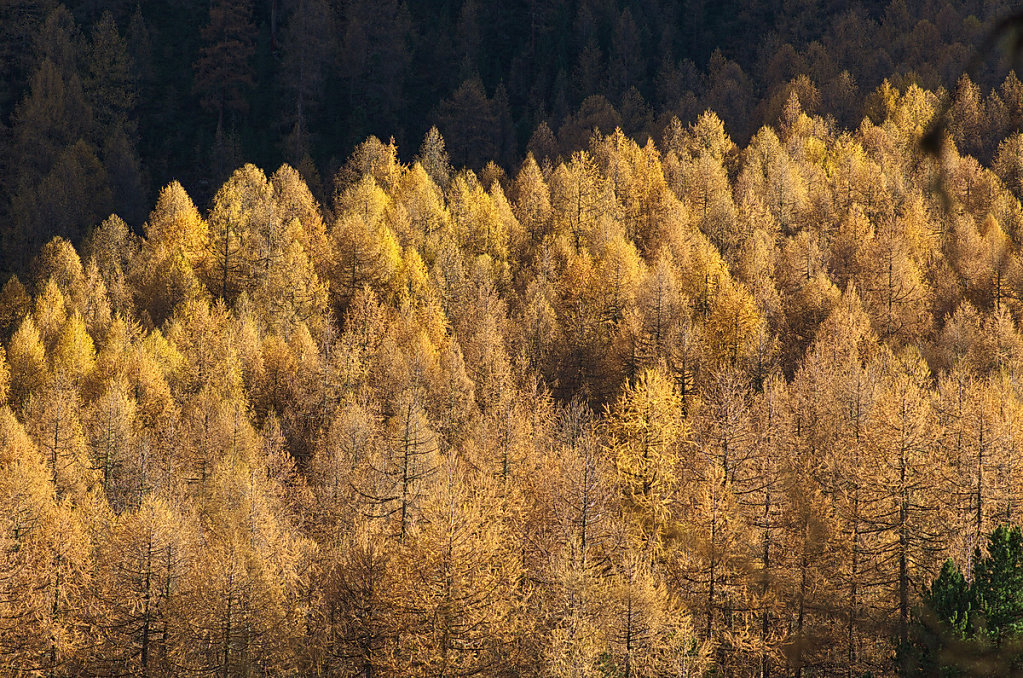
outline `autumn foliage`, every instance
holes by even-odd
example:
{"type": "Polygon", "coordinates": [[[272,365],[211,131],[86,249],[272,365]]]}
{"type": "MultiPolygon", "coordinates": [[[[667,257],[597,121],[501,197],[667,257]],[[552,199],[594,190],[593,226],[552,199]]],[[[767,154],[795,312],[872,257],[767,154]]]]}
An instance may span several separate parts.
{"type": "MultiPolygon", "coordinates": [[[[248,163],[234,172],[203,211],[177,182],[164,187],[140,234],[113,215],[93,227],[80,249],[59,237],[41,247],[28,280],[10,279],[0,293],[0,668],[7,675],[657,676],[894,674],[922,592],[949,559],[965,565],[998,524],[1023,519],[1020,447],[1023,443],[1023,276],[1017,133],[1006,138],[991,170],[949,144],[937,159],[915,151],[938,100],[929,91],[882,87],[879,115],[850,132],[804,112],[793,92],[776,127],[764,127],[739,149],[712,111],[641,146],[616,130],[563,159],[527,157],[518,169],[454,170],[434,129],[412,165],[401,163],[395,146],[369,137],[344,165],[324,203],[287,164],[270,175],[248,163]]],[[[222,116],[234,110],[245,73],[203,67],[208,104],[222,116]]]]}

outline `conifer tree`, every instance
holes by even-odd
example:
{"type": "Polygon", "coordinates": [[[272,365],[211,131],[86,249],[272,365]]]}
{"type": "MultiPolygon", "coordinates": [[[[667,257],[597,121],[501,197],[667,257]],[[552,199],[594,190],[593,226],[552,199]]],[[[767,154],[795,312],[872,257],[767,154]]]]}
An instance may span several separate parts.
{"type": "Polygon", "coordinates": [[[679,485],[686,470],[681,466],[682,449],[686,442],[687,428],[681,418],[682,408],[677,388],[666,375],[655,369],[647,369],[640,373],[634,382],[628,385],[613,407],[608,425],[608,453],[616,468],[625,506],[635,522],[636,538],[657,549],[668,535],[675,530],[673,513],[679,485]]]}
{"type": "Polygon", "coordinates": [[[203,107],[217,114],[217,136],[219,140],[224,132],[225,114],[245,113],[247,108],[246,92],[253,83],[251,60],[255,49],[255,28],[252,23],[251,5],[243,0],[219,0],[210,5],[208,22],[202,30],[203,46],[194,65],[195,75],[195,91],[200,94],[203,107]]]}

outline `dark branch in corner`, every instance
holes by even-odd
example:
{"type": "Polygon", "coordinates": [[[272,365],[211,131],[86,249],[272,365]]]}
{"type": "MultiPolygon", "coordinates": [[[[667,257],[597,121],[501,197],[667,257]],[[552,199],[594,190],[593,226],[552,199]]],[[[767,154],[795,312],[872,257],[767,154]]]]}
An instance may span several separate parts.
{"type": "MultiPolygon", "coordinates": [[[[1017,72],[1023,72],[1023,9],[1004,17],[990,30],[965,66],[963,72],[975,81],[978,69],[1005,36],[1015,31],[1011,48],[1013,67],[1017,72]]],[[[924,153],[939,158],[943,149],[946,130],[948,126],[950,109],[959,95],[960,81],[957,81],[954,87],[946,96],[939,111],[932,121],[930,127],[920,140],[920,147],[924,153]]]]}

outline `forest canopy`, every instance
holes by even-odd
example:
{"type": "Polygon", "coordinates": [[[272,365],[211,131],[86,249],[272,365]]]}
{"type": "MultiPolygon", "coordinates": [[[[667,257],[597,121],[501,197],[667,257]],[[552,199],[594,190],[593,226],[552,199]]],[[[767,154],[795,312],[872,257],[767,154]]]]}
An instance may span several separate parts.
{"type": "MultiPolygon", "coordinates": [[[[639,145],[617,129],[557,162],[528,155],[518,171],[454,169],[442,135],[431,129],[412,163],[401,162],[396,147],[370,136],[338,171],[326,205],[317,201],[300,172],[285,164],[269,175],[251,164],[235,170],[203,211],[177,181],[163,187],[139,235],[116,215],[91,228],[80,248],[57,236],[41,247],[24,281],[14,276],[0,290],[2,483],[0,642],[4,666],[16,672],[82,673],[281,672],[398,675],[657,675],[683,673],[895,672],[911,641],[915,606],[948,559],[965,564],[998,524],[1022,520],[1018,444],[1023,436],[1023,293],[1018,131],[1001,140],[990,169],[948,142],[939,158],[920,155],[918,145],[939,103],[933,91],[883,84],[876,110],[851,133],[802,109],[797,93],[789,96],[777,126],[764,126],[741,148],[709,110],[688,126],[672,119],[662,140],[639,145]]],[[[999,93],[1019,89],[1011,74],[999,93]]]]}
{"type": "MultiPolygon", "coordinates": [[[[1003,0],[956,2],[937,0],[786,1],[606,0],[404,2],[390,0],[179,0],[171,4],[146,0],[2,0],[0,14],[0,275],[23,274],[42,244],[58,234],[78,246],[89,229],[114,211],[138,233],[161,187],[178,180],[203,210],[233,171],[247,162],[269,169],[286,162],[300,171],[321,203],[330,203],[330,181],[356,146],[371,135],[395,141],[407,164],[431,126],[439,128],[455,166],[479,171],[491,160],[510,171],[531,151],[539,164],[586,148],[593,127],[608,135],[618,127],[642,146],[648,136],[658,141],[674,115],[686,126],[709,108],[723,120],[731,137],[743,146],[763,124],[775,125],[792,90],[798,93],[803,108],[852,131],[866,113],[881,122],[877,89],[886,77],[896,88],[952,89],[988,28],[1014,8],[1003,0]]],[[[974,73],[978,106],[1013,107],[1019,94],[987,96],[1002,84],[1007,67],[993,54],[974,73]]],[[[988,163],[1005,131],[982,129],[965,119],[959,148],[988,163]]]]}
{"type": "Polygon", "coordinates": [[[419,43],[421,6],[357,3],[217,1],[174,11],[156,5],[3,3],[1,27],[5,78],[28,88],[7,110],[3,264],[13,272],[0,288],[0,672],[13,675],[269,675],[458,676],[892,675],[979,666],[1018,641],[1023,604],[1016,600],[1023,524],[1023,86],[1014,73],[953,74],[954,49],[915,54],[920,45],[973,45],[982,12],[942,5],[917,22],[904,3],[819,13],[792,8],[769,41],[782,75],[728,88],[760,54],[746,41],[728,61],[696,28],[748,27],[760,15],[748,6],[729,17],[701,8],[703,24],[674,21],[662,43],[705,52],[709,71],[657,105],[630,123],[629,89],[662,83],[646,56],[651,13],[610,3],[556,3],[483,12],[470,0],[457,11],[458,45],[419,43]],[[489,88],[509,52],[536,60],[535,84],[560,62],[539,57],[575,42],[546,39],[565,16],[594,34],[578,57],[600,74],[581,97],[525,105],[521,81],[489,88]],[[353,123],[414,127],[416,48],[462,64],[429,125],[408,148],[353,123]],[[280,69],[289,147],[255,134],[269,107],[265,80],[280,69]],[[360,139],[342,162],[323,158],[349,143],[326,133],[340,119],[360,139]],[[917,31],[882,54],[872,48],[898,26],[917,31]],[[941,115],[944,141],[933,155],[920,148],[941,115]],[[173,59],[165,45],[198,14],[173,59]],[[289,162],[239,162],[298,150],[289,162]],[[829,81],[810,56],[843,68],[829,81]],[[151,95],[154,83],[172,83],[162,104],[151,95]],[[404,47],[378,53],[392,30],[404,47]],[[970,665],[952,660],[945,648],[963,648],[970,665]]]}

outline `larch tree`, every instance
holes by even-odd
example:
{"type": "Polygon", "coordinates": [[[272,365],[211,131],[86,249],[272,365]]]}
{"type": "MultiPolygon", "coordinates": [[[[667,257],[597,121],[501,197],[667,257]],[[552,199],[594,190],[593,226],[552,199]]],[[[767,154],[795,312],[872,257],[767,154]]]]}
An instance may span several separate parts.
{"type": "Polygon", "coordinates": [[[836,548],[840,537],[840,524],[824,491],[810,480],[802,469],[791,469],[789,473],[788,494],[784,515],[785,535],[783,545],[787,575],[784,590],[786,612],[794,617],[794,624],[783,648],[788,666],[795,676],[801,677],[807,669],[811,671],[834,660],[840,653],[837,641],[844,630],[836,617],[827,612],[834,604],[835,589],[828,585],[833,579],[840,549],[836,548]]]}
{"type": "Polygon", "coordinates": [[[610,184],[617,202],[619,218],[626,234],[643,253],[651,254],[659,248],[669,215],[680,210],[675,195],[669,188],[663,172],[658,150],[650,140],[642,148],[635,142],[626,138],[619,128],[603,139],[594,139],[591,143],[591,152],[601,172],[610,184]]]}
{"type": "MultiPolygon", "coordinates": [[[[149,216],[145,229],[146,238],[142,245],[142,251],[129,271],[135,288],[139,310],[147,312],[153,323],[159,325],[170,316],[177,305],[188,299],[203,296],[205,289],[199,277],[206,273],[207,257],[212,246],[208,224],[200,215],[189,196],[178,182],[173,182],[161,190],[156,206],[149,216]]],[[[207,280],[211,290],[222,291],[223,283],[219,289],[212,286],[212,280],[207,280]]]]}
{"type": "Polygon", "coordinates": [[[182,515],[170,502],[149,494],[136,511],[125,515],[113,526],[97,556],[96,588],[97,610],[94,623],[100,635],[97,671],[109,666],[124,666],[141,675],[158,675],[175,669],[185,648],[175,647],[172,640],[180,631],[176,625],[181,622],[180,582],[186,567],[186,558],[194,550],[195,528],[191,517],[182,515]]]}
{"type": "Polygon", "coordinates": [[[877,215],[889,199],[884,181],[877,181],[879,176],[884,177],[879,166],[868,155],[859,140],[849,135],[842,135],[837,139],[832,151],[825,163],[836,208],[847,211],[857,206],[864,210],[868,215],[877,215]]]}
{"type": "Polygon", "coordinates": [[[106,171],[99,158],[98,149],[86,140],[79,139],[62,150],[51,168],[34,186],[34,190],[27,194],[19,194],[14,201],[15,218],[26,220],[33,230],[30,234],[31,242],[36,241],[39,236],[58,235],[80,242],[90,228],[112,212],[113,206],[113,196],[106,171]]]}
{"type": "Polygon", "coordinates": [[[258,277],[259,281],[252,293],[252,300],[260,308],[264,309],[266,325],[275,329],[280,327],[284,334],[301,323],[320,330],[326,315],[328,300],[328,288],[316,274],[312,260],[301,243],[302,227],[298,219],[292,219],[285,228],[280,245],[282,252],[273,261],[268,270],[258,277]]]}
{"type": "Polygon", "coordinates": [[[305,542],[292,530],[286,507],[281,505],[275,484],[279,481],[269,472],[265,461],[254,454],[246,461],[245,450],[231,450],[213,470],[205,499],[207,510],[201,524],[202,548],[182,583],[186,603],[183,635],[178,642],[186,644],[185,666],[225,676],[256,670],[272,670],[290,660],[295,648],[291,637],[299,631],[296,621],[297,608],[292,604],[296,590],[298,566],[304,556],[305,542]]]}
{"type": "Polygon", "coordinates": [[[33,271],[35,278],[37,291],[41,290],[52,281],[57,290],[71,309],[81,309],[84,303],[84,269],[82,261],[71,242],[57,235],[43,246],[33,263],[33,271]]]}
{"type": "Polygon", "coordinates": [[[839,546],[844,562],[839,565],[837,578],[844,590],[839,595],[845,610],[846,626],[844,634],[845,660],[849,667],[857,666],[863,653],[860,639],[869,620],[863,617],[873,563],[868,546],[871,540],[872,529],[867,520],[876,510],[869,491],[871,454],[868,447],[878,376],[875,360],[879,352],[877,338],[871,327],[870,321],[854,288],[849,286],[827,320],[823,323],[811,348],[813,359],[807,362],[820,368],[817,374],[831,374],[834,378],[824,377],[825,400],[836,407],[829,413],[834,423],[831,440],[822,442],[833,451],[833,473],[829,488],[841,521],[843,546],[839,546]]]}
{"type": "Polygon", "coordinates": [[[436,435],[430,426],[420,401],[421,396],[413,392],[407,392],[398,396],[393,404],[393,410],[386,423],[386,440],[378,458],[371,462],[374,475],[379,475],[372,491],[362,490],[375,505],[374,514],[385,520],[393,539],[403,542],[414,524],[418,521],[425,481],[435,473],[438,453],[436,435]]]}
{"type": "Polygon", "coordinates": [[[48,541],[43,579],[38,593],[40,597],[35,635],[38,646],[28,665],[33,669],[51,676],[64,672],[76,672],[81,665],[92,639],[89,635],[87,612],[92,591],[91,572],[92,546],[89,532],[79,512],[69,498],[54,504],[45,539],[48,541]]]}
{"type": "Polygon", "coordinates": [[[704,325],[704,339],[706,346],[706,356],[711,364],[717,366],[751,364],[763,320],[752,296],[744,286],[726,278],[720,281],[717,293],[704,325]]]}
{"type": "Polygon", "coordinates": [[[673,381],[658,369],[647,369],[640,373],[633,383],[628,384],[610,412],[607,423],[608,455],[616,469],[625,507],[633,521],[636,538],[653,549],[659,549],[676,529],[674,511],[681,478],[690,470],[682,467],[682,449],[687,443],[687,427],[682,418],[681,398],[673,381]]]}
{"type": "Polygon", "coordinates": [[[331,6],[323,0],[302,0],[292,9],[282,36],[281,47],[283,54],[280,83],[294,100],[287,122],[291,125],[291,133],[287,143],[292,162],[300,163],[312,150],[309,119],[322,104],[323,92],[327,74],[326,68],[336,53],[335,18],[331,6]]]}
{"type": "Polygon", "coordinates": [[[551,206],[554,225],[558,232],[570,239],[577,252],[585,245],[590,246],[589,239],[597,225],[598,217],[608,217],[615,213],[613,190],[601,174],[589,152],[581,151],[572,156],[571,163],[559,165],[550,178],[551,206]]]}
{"type": "Polygon", "coordinates": [[[31,395],[40,388],[49,376],[46,361],[46,350],[31,314],[27,314],[8,344],[7,353],[7,360],[9,367],[9,400],[12,407],[19,409],[28,402],[31,395]]]}
{"type": "Polygon", "coordinates": [[[1023,135],[1018,132],[1003,139],[999,144],[992,168],[1002,181],[1005,186],[1017,197],[1023,196],[1023,135]]]}
{"type": "Polygon", "coordinates": [[[359,526],[360,519],[372,515],[372,497],[376,496],[372,462],[376,457],[381,440],[380,421],[371,408],[354,400],[346,400],[337,409],[322,441],[310,462],[310,482],[316,501],[316,528],[320,542],[330,544],[359,526]]]}
{"type": "Polygon", "coordinates": [[[438,105],[436,115],[440,129],[447,136],[448,146],[455,162],[459,164],[478,169],[482,167],[488,159],[496,157],[500,149],[500,139],[496,131],[499,130],[497,117],[493,104],[481,80],[476,76],[464,80],[451,94],[438,105]]]}
{"type": "Polygon", "coordinates": [[[91,379],[95,367],[96,355],[94,343],[81,316],[76,310],[65,322],[57,338],[51,354],[51,367],[55,376],[67,378],[77,391],[83,391],[91,379]]]}
{"type": "Polygon", "coordinates": [[[608,591],[602,574],[609,567],[615,546],[616,523],[614,510],[615,493],[610,470],[600,451],[592,414],[582,403],[573,402],[559,410],[556,426],[555,444],[539,462],[540,474],[536,477],[532,491],[545,517],[541,523],[545,528],[533,547],[539,552],[527,554],[542,582],[544,600],[549,600],[551,609],[543,611],[552,630],[546,643],[537,649],[547,671],[558,676],[591,675],[597,671],[599,657],[604,648],[601,616],[608,591]]]}
{"type": "Polygon", "coordinates": [[[904,237],[897,231],[897,224],[886,218],[879,226],[870,249],[869,260],[873,264],[867,268],[864,291],[866,304],[873,318],[879,337],[900,342],[910,341],[925,332],[930,322],[925,303],[927,293],[916,264],[909,255],[904,237]]]}
{"type": "Polygon", "coordinates": [[[92,469],[80,416],[80,395],[71,379],[65,374],[57,373],[47,385],[32,395],[25,406],[25,413],[27,428],[44,456],[59,498],[70,494],[78,499],[96,483],[97,475],[92,469]]]}
{"type": "Polygon", "coordinates": [[[217,136],[220,140],[224,132],[225,116],[229,114],[245,114],[247,107],[246,93],[253,81],[251,59],[255,50],[255,27],[252,22],[252,6],[243,0],[218,0],[210,5],[208,22],[202,30],[203,46],[194,65],[195,75],[195,90],[201,97],[202,105],[217,115],[217,136]]]}
{"type": "Polygon", "coordinates": [[[402,670],[406,665],[399,664],[397,653],[398,642],[407,628],[401,624],[397,606],[406,599],[399,595],[399,580],[395,563],[396,554],[387,534],[371,521],[359,521],[350,535],[345,535],[342,540],[321,551],[325,559],[322,578],[322,600],[319,623],[324,639],[321,664],[325,670],[341,670],[351,675],[370,676],[386,675],[402,670]]]}
{"type": "Polygon", "coordinates": [[[735,229],[736,211],[726,170],[720,157],[715,156],[712,151],[706,151],[697,156],[683,160],[681,168],[680,186],[675,189],[697,219],[697,227],[712,240],[721,251],[727,252],[736,248],[741,233],[735,229]]]}
{"type": "Polygon", "coordinates": [[[45,224],[42,213],[37,212],[38,203],[43,196],[41,182],[53,169],[67,149],[84,136],[92,121],[92,112],[85,99],[80,79],[76,72],[63,70],[50,59],[43,59],[32,76],[30,93],[18,106],[13,116],[12,125],[14,153],[31,161],[19,169],[11,202],[11,207],[15,220],[6,242],[5,253],[12,257],[27,257],[29,252],[36,251],[48,235],[57,233],[56,228],[80,215],[80,207],[62,216],[60,222],[45,224]]]}
{"type": "Polygon", "coordinates": [[[106,289],[112,313],[131,313],[134,307],[134,290],[128,278],[139,249],[139,239],[122,219],[113,215],[106,219],[94,229],[83,246],[83,251],[89,260],[93,261],[106,289]]]}
{"type": "Polygon", "coordinates": [[[698,640],[693,620],[664,582],[658,580],[658,575],[643,552],[625,550],[615,568],[607,612],[607,649],[600,659],[601,671],[614,671],[619,675],[629,678],[642,678],[667,674],[686,675],[699,672],[708,666],[709,645],[698,640]]]}
{"type": "Polygon", "coordinates": [[[442,191],[446,190],[454,172],[449,156],[446,150],[444,140],[435,125],[427,131],[415,160],[419,163],[430,178],[442,191]]]}
{"type": "Polygon", "coordinates": [[[506,259],[509,235],[506,225],[497,214],[493,200],[487,193],[485,188],[472,173],[459,173],[452,181],[446,194],[448,209],[451,216],[451,233],[468,258],[486,254],[499,261],[506,259]]]}
{"type": "Polygon", "coordinates": [[[135,454],[136,438],[136,403],[130,395],[126,378],[108,381],[100,394],[86,409],[84,425],[89,446],[92,465],[101,475],[102,488],[112,507],[122,508],[139,499],[130,480],[139,476],[138,460],[135,454]]]}
{"type": "Polygon", "coordinates": [[[0,406],[6,406],[8,398],[10,386],[10,370],[6,358],[6,351],[0,345],[0,406]]]}
{"type": "Polygon", "coordinates": [[[337,310],[343,313],[353,298],[365,285],[377,291],[383,291],[396,270],[400,256],[400,247],[394,235],[382,219],[388,196],[370,175],[363,175],[356,184],[339,194],[335,202],[335,212],[337,220],[330,233],[339,256],[330,277],[332,294],[337,310]]]}
{"type": "Polygon", "coordinates": [[[748,644],[747,637],[757,632],[751,628],[752,616],[744,603],[750,579],[752,537],[735,493],[720,465],[712,462],[699,465],[689,475],[680,509],[682,516],[678,529],[685,545],[678,549],[668,566],[672,577],[683,594],[686,605],[692,611],[699,637],[713,646],[718,664],[728,666],[739,659],[739,651],[748,644]]]}
{"type": "Polygon", "coordinates": [[[753,652],[759,650],[759,670],[762,676],[769,676],[782,657],[780,647],[788,633],[780,603],[785,574],[782,534],[784,523],[782,516],[785,505],[785,471],[782,454],[791,423],[787,407],[788,394],[785,383],[776,375],[765,381],[762,392],[751,403],[752,413],[751,452],[750,465],[755,469],[753,481],[740,500],[748,512],[751,527],[759,533],[754,548],[751,593],[754,608],[759,613],[759,637],[751,643],[753,652]]]}
{"type": "Polygon", "coordinates": [[[438,233],[446,230],[448,216],[443,195],[443,188],[431,178],[426,169],[415,162],[402,176],[397,184],[393,193],[393,202],[388,208],[390,225],[404,247],[411,245],[422,247],[436,238],[438,233]]]}
{"type": "Polygon", "coordinates": [[[283,224],[287,225],[296,219],[301,227],[296,236],[312,263],[317,276],[323,281],[329,274],[331,260],[336,256],[331,246],[321,208],[300,172],[285,163],[269,178],[275,210],[283,224]]]}
{"type": "Polygon", "coordinates": [[[423,504],[420,522],[410,533],[403,562],[409,570],[401,572],[402,597],[405,602],[398,605],[399,612],[408,624],[408,631],[401,639],[402,653],[409,675],[466,675],[493,674],[512,664],[514,657],[507,652],[518,625],[517,613],[521,603],[515,596],[514,585],[519,576],[513,543],[504,532],[504,521],[494,519],[492,513],[498,502],[490,484],[475,478],[449,456],[429,484],[432,490],[423,504]]]}
{"type": "Polygon", "coordinates": [[[163,247],[169,251],[184,257],[190,266],[197,269],[209,246],[209,236],[208,225],[202,218],[191,199],[179,182],[175,181],[161,189],[156,204],[147,221],[145,233],[148,245],[152,247],[163,247]]]}
{"type": "Polygon", "coordinates": [[[681,154],[682,149],[694,156],[708,154],[726,163],[735,158],[731,157],[736,153],[737,149],[736,145],[729,136],[720,117],[713,110],[706,110],[698,116],[695,122],[691,124],[678,141],[685,146],[672,149],[681,154]]]}
{"type": "Polygon", "coordinates": [[[0,501],[3,507],[0,537],[0,602],[0,655],[4,664],[14,670],[43,671],[46,667],[45,653],[48,639],[56,636],[57,628],[51,636],[46,621],[55,601],[47,595],[52,569],[50,543],[56,508],[53,485],[43,456],[10,409],[4,406],[0,411],[0,468],[4,469],[0,481],[0,501]]]}
{"type": "Polygon", "coordinates": [[[631,355],[635,356],[630,367],[635,372],[641,365],[651,365],[671,355],[679,326],[683,324],[688,311],[686,298],[680,289],[675,263],[669,252],[664,252],[646,268],[645,275],[639,280],[635,294],[637,333],[632,339],[631,355]]]}
{"type": "Polygon", "coordinates": [[[0,334],[8,341],[31,308],[31,298],[26,288],[16,276],[11,276],[0,290],[0,334]]]}
{"type": "Polygon", "coordinates": [[[790,156],[773,131],[765,126],[751,141],[745,152],[746,158],[742,172],[738,180],[739,190],[753,190],[761,195],[784,232],[793,233],[799,229],[799,220],[807,200],[807,187],[799,166],[790,156]]]}
{"type": "Polygon", "coordinates": [[[529,235],[531,242],[535,243],[540,242],[549,230],[549,221],[552,211],[550,190],[543,174],[532,154],[527,154],[516,176],[513,194],[513,208],[517,217],[529,235]]]}
{"type": "Polygon", "coordinates": [[[879,583],[893,594],[891,622],[901,641],[905,642],[910,616],[912,587],[923,577],[930,577],[939,562],[938,556],[947,543],[945,508],[939,498],[948,461],[936,444],[940,431],[933,407],[926,365],[911,351],[902,357],[888,356],[878,389],[875,421],[868,434],[871,474],[878,480],[868,492],[876,495],[875,512],[866,519],[878,530],[876,546],[880,561],[877,574],[879,583]]]}
{"type": "Polygon", "coordinates": [[[217,192],[209,215],[210,238],[207,245],[206,272],[208,288],[230,303],[243,291],[251,290],[281,256],[286,224],[282,223],[271,200],[271,187],[262,171],[250,164],[235,171],[230,178],[217,192]]]}
{"type": "Polygon", "coordinates": [[[1018,405],[1016,396],[1003,377],[972,378],[960,365],[942,376],[938,383],[936,404],[949,450],[950,476],[953,514],[950,518],[957,527],[955,550],[967,556],[997,524],[1013,513],[1014,489],[1006,473],[1012,465],[1012,446],[1015,432],[1013,419],[1018,405]]]}
{"type": "Polygon", "coordinates": [[[84,296],[85,302],[80,310],[86,329],[91,336],[103,336],[111,320],[110,298],[95,260],[90,259],[86,266],[84,284],[85,291],[84,296]]]}
{"type": "Polygon", "coordinates": [[[33,310],[33,317],[39,330],[41,338],[47,350],[52,352],[53,347],[68,317],[68,307],[67,300],[61,292],[54,280],[50,278],[45,283],[40,292],[36,295],[33,310]]]}

